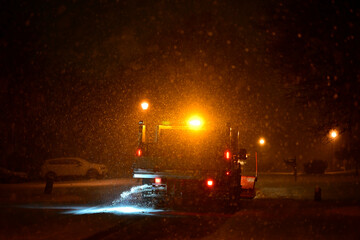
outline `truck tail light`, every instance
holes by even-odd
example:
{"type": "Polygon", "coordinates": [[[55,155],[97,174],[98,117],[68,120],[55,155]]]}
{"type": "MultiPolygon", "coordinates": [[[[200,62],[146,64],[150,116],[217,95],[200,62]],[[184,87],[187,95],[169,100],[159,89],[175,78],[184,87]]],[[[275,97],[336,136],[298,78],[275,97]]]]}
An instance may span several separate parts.
{"type": "Polygon", "coordinates": [[[155,184],[161,184],[161,178],[155,178],[155,184]]]}
{"type": "Polygon", "coordinates": [[[226,160],[230,160],[231,156],[231,154],[229,150],[226,150],[224,155],[226,160]]]}
{"type": "Polygon", "coordinates": [[[140,148],[138,148],[136,152],[136,156],[141,157],[142,155],[142,149],[140,148]]]}
{"type": "Polygon", "coordinates": [[[208,187],[213,187],[214,185],[214,181],[212,179],[208,179],[206,183],[208,187]]]}

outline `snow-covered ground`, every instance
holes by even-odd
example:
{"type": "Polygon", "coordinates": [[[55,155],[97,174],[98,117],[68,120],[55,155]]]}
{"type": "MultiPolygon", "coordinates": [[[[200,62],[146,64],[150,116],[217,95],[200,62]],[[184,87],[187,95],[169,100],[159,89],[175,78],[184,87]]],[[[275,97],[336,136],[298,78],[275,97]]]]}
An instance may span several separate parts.
{"type": "Polygon", "coordinates": [[[359,239],[360,233],[357,229],[360,218],[360,193],[359,178],[352,175],[305,175],[299,176],[296,183],[292,175],[280,174],[269,174],[261,173],[258,179],[256,200],[243,200],[237,212],[230,214],[222,212],[217,212],[211,208],[209,213],[197,209],[187,210],[156,210],[148,206],[140,206],[132,201],[131,194],[141,189],[140,181],[131,179],[119,179],[54,182],[52,194],[44,194],[45,182],[0,185],[0,211],[2,216],[0,220],[0,239],[83,239],[87,237],[117,239],[142,239],[145,228],[147,236],[157,238],[164,235],[166,239],[192,238],[199,235],[207,239],[220,239],[227,235],[229,239],[247,239],[254,238],[265,239],[269,236],[273,238],[286,239],[292,234],[297,239],[336,239],[344,238],[351,239],[359,239]],[[313,201],[315,187],[321,187],[323,201],[319,202],[313,201]]]}
{"type": "MultiPolygon", "coordinates": [[[[73,200],[75,203],[82,202],[95,202],[99,203],[116,201],[123,191],[129,190],[132,186],[137,186],[141,184],[140,180],[129,178],[122,178],[118,179],[87,180],[69,181],[56,181],[53,185],[53,189],[51,194],[44,194],[45,182],[35,182],[15,184],[0,184],[0,203],[43,202],[59,202],[63,201],[71,203],[73,200]]],[[[297,180],[290,174],[260,173],[256,184],[257,194],[256,198],[261,199],[273,199],[282,198],[304,200],[313,200],[315,188],[321,188],[322,200],[348,200],[355,199],[360,200],[360,178],[352,174],[336,174],[314,175],[298,175],[297,180]]]]}
{"type": "Polygon", "coordinates": [[[98,204],[112,201],[116,198],[123,192],[135,185],[141,184],[139,180],[128,178],[121,179],[86,180],[70,181],[55,181],[50,195],[44,193],[46,182],[35,182],[15,184],[0,184],[0,203],[4,204],[41,203],[59,203],[71,204],[96,203],[98,204]]]}
{"type": "Polygon", "coordinates": [[[353,174],[334,174],[312,175],[298,175],[296,181],[293,175],[267,173],[263,173],[258,175],[258,180],[256,184],[257,192],[257,198],[266,199],[273,199],[282,198],[302,200],[313,200],[316,188],[321,188],[321,195],[323,200],[360,200],[360,177],[353,174]]]}
{"type": "MultiPolygon", "coordinates": [[[[57,188],[66,187],[83,187],[110,186],[132,184],[136,184],[139,180],[134,179],[130,178],[119,178],[117,179],[103,179],[97,180],[93,179],[89,180],[84,180],[62,181],[55,181],[53,185],[53,186],[57,188]]],[[[29,182],[25,183],[5,184],[0,184],[0,189],[21,188],[44,188],[44,187],[46,183],[47,182],[44,181],[40,182],[29,182]]]]}

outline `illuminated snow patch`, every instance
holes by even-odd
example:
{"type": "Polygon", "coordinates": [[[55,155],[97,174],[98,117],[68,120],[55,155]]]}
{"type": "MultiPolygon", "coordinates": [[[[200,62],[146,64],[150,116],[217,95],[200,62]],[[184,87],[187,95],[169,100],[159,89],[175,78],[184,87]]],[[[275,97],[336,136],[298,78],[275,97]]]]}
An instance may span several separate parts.
{"type": "Polygon", "coordinates": [[[113,201],[112,204],[115,207],[121,205],[134,205],[138,206],[145,205],[148,207],[153,203],[149,202],[144,202],[142,198],[142,194],[147,192],[151,192],[152,190],[152,185],[143,184],[145,185],[143,185],[132,187],[129,191],[125,191],[120,194],[119,198],[113,201]]]}
{"type": "Polygon", "coordinates": [[[144,191],[145,189],[145,192],[148,188],[152,188],[150,187],[152,186],[144,184],[146,185],[144,185],[133,187],[129,190],[131,191],[126,191],[122,193],[121,193],[120,197],[121,199],[125,199],[129,197],[132,194],[140,193],[144,191]]]}
{"type": "Polygon", "coordinates": [[[136,186],[127,191],[122,192],[119,197],[119,198],[113,201],[110,206],[102,206],[82,208],[78,208],[71,210],[65,213],[80,215],[87,214],[109,213],[116,214],[150,214],[163,211],[159,209],[155,209],[152,207],[154,202],[152,201],[142,199],[142,194],[152,192],[152,185],[144,184],[145,185],[136,186]]]}
{"type": "Polygon", "coordinates": [[[163,211],[164,210],[149,208],[144,208],[133,206],[122,206],[118,207],[96,207],[79,209],[73,210],[66,212],[67,213],[78,215],[91,214],[105,213],[120,214],[149,214],[163,211]]]}

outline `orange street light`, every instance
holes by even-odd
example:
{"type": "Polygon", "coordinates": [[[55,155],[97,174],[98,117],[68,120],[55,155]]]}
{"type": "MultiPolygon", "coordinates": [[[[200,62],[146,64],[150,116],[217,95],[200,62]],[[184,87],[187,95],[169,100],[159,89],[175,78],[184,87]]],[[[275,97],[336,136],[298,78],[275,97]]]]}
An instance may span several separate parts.
{"type": "Polygon", "coordinates": [[[149,107],[149,103],[145,101],[144,100],[141,104],[141,108],[144,110],[147,110],[149,107]]]}
{"type": "Polygon", "coordinates": [[[336,138],[338,134],[336,130],[331,130],[330,135],[331,138],[334,139],[336,138]]]}
{"type": "Polygon", "coordinates": [[[265,139],[264,138],[260,138],[259,141],[259,143],[261,146],[265,144],[265,139]]]}

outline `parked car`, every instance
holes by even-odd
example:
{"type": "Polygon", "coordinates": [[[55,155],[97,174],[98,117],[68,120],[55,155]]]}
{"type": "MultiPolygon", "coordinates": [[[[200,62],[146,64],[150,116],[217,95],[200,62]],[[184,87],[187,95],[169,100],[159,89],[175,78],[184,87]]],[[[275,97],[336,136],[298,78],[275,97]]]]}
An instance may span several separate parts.
{"type": "Polygon", "coordinates": [[[24,182],[28,180],[28,176],[27,173],[23,172],[12,171],[5,168],[1,168],[0,166],[0,182],[3,183],[15,183],[24,182]]]}
{"type": "Polygon", "coordinates": [[[107,173],[108,169],[105,165],[101,164],[92,163],[80,158],[57,158],[55,159],[50,159],[46,160],[42,166],[40,175],[45,178],[55,179],[59,177],[71,177],[69,176],[78,177],[97,178],[104,177],[107,173]]]}

